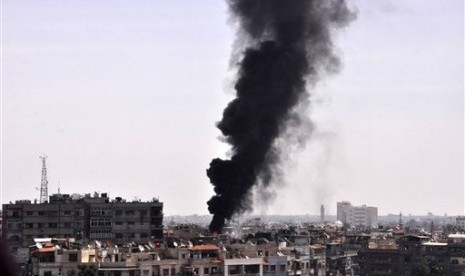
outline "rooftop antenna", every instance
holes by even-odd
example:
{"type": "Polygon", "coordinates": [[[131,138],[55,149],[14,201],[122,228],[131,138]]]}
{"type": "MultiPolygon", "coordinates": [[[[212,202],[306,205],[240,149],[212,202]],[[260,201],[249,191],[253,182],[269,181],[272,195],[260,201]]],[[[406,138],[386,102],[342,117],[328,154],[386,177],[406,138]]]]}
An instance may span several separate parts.
{"type": "Polygon", "coordinates": [[[46,162],[47,156],[43,155],[45,156],[40,156],[40,157],[42,161],[42,175],[41,179],[40,198],[40,203],[45,203],[48,199],[48,186],[47,173],[46,162]]]}

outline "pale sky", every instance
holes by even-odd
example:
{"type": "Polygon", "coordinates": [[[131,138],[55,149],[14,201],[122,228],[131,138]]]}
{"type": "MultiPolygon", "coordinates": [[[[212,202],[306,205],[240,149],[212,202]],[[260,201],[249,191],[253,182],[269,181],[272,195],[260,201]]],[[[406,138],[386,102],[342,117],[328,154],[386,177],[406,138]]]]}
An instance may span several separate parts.
{"type": "MultiPolygon", "coordinates": [[[[235,33],[223,1],[153,0],[128,1],[116,0],[85,1],[69,0],[3,0],[2,35],[2,202],[39,198],[41,171],[40,155],[48,155],[49,194],[56,193],[60,182],[61,193],[79,193],[108,192],[111,197],[121,196],[130,200],[136,197],[146,201],[156,196],[163,202],[165,215],[208,214],[206,202],[214,193],[205,172],[212,158],[225,156],[229,147],[218,140],[220,133],[214,124],[221,119],[222,110],[233,97],[232,87],[235,69],[229,66],[235,33]]],[[[317,214],[322,203],[330,214],[335,214],[337,201],[347,200],[355,204],[377,206],[380,214],[395,213],[464,215],[464,0],[356,0],[351,3],[358,11],[358,19],[336,35],[335,44],[343,64],[339,74],[325,77],[313,90],[313,104],[309,113],[316,125],[316,130],[308,140],[306,148],[295,153],[287,163],[285,183],[279,183],[274,202],[268,206],[256,206],[255,213],[282,214],[317,214]]]]}

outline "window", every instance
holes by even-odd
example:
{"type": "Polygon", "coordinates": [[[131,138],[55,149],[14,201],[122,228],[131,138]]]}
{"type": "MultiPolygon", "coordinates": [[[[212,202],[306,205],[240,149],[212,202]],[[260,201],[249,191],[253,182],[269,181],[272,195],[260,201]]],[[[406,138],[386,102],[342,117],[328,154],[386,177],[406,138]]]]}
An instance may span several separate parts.
{"type": "Polygon", "coordinates": [[[107,229],[93,229],[91,230],[90,231],[90,238],[93,239],[111,238],[112,238],[112,235],[111,230],[107,229]]]}
{"type": "Polygon", "coordinates": [[[105,207],[92,207],[90,211],[90,215],[93,216],[111,216],[111,210],[109,208],[105,207]]]}
{"type": "MultiPolygon", "coordinates": [[[[38,215],[40,216],[44,216],[45,214],[45,212],[43,211],[38,211],[38,215]]],[[[51,272],[50,271],[50,273],[51,273],[51,272]]],[[[44,272],[44,274],[45,274],[45,273],[44,272]]]]}
{"type": "Polygon", "coordinates": [[[93,226],[111,226],[111,222],[109,218],[92,218],[90,221],[90,225],[93,226]]]}
{"type": "Polygon", "coordinates": [[[72,262],[77,262],[77,253],[72,252],[74,253],[69,253],[69,261],[72,262]]]}
{"type": "Polygon", "coordinates": [[[260,266],[258,265],[244,265],[244,270],[245,274],[258,274],[260,270],[260,266]]]}
{"type": "Polygon", "coordinates": [[[101,208],[95,207],[96,208],[91,208],[90,213],[91,216],[100,216],[101,214],[101,208]]]}
{"type": "Polygon", "coordinates": [[[83,221],[75,221],[75,228],[78,229],[82,229],[84,224],[83,221]]]}
{"type": "Polygon", "coordinates": [[[75,216],[83,216],[84,214],[84,210],[81,208],[77,209],[75,212],[75,216]]]}
{"type": "Polygon", "coordinates": [[[106,207],[104,208],[102,208],[102,215],[107,216],[111,216],[112,214],[112,212],[110,208],[106,207]]]}
{"type": "Polygon", "coordinates": [[[158,216],[162,215],[161,210],[161,208],[157,207],[153,207],[152,206],[151,211],[152,216],[158,216]]]}
{"type": "Polygon", "coordinates": [[[29,216],[33,216],[33,211],[26,211],[26,215],[29,216]]]}
{"type": "Polygon", "coordinates": [[[47,276],[52,276],[52,271],[44,271],[44,274],[42,275],[47,276]]]}
{"type": "Polygon", "coordinates": [[[64,212],[64,216],[71,216],[71,211],[69,210],[65,210],[64,212]]]}
{"type": "Polygon", "coordinates": [[[49,216],[57,216],[58,215],[58,211],[48,211],[47,214],[49,216]]]}
{"type": "Polygon", "coordinates": [[[17,218],[21,217],[21,211],[13,211],[13,217],[17,218]]]}
{"type": "Polygon", "coordinates": [[[206,267],[204,269],[204,274],[209,274],[209,269],[210,268],[206,267]]]}
{"type": "Polygon", "coordinates": [[[126,213],[126,215],[134,215],[135,211],[134,213],[134,210],[127,210],[126,213]]]}

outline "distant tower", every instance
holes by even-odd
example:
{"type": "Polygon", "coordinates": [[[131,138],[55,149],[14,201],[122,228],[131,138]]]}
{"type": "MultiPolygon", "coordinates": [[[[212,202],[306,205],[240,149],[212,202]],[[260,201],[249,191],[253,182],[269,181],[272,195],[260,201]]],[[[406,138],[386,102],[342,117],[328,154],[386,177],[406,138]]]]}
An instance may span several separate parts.
{"type": "Polygon", "coordinates": [[[40,198],[40,203],[45,203],[47,200],[48,202],[48,182],[47,178],[46,159],[47,158],[45,155],[40,157],[42,160],[42,175],[41,179],[40,198]]]}
{"type": "Polygon", "coordinates": [[[403,223],[402,212],[400,212],[399,217],[399,222],[398,223],[400,228],[403,228],[403,223]]]}
{"type": "Polygon", "coordinates": [[[323,223],[324,223],[324,219],[325,213],[324,205],[321,205],[320,210],[320,222],[323,223]]]}

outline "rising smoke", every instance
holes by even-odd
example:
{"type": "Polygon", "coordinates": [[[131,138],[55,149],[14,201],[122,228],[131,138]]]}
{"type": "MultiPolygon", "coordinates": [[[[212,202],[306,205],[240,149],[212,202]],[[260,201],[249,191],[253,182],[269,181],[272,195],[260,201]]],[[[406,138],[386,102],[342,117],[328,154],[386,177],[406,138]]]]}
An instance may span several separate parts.
{"type": "Polygon", "coordinates": [[[235,85],[236,97],[224,110],[222,119],[217,126],[221,131],[227,143],[232,146],[230,160],[213,159],[207,172],[216,194],[208,202],[208,208],[213,217],[210,226],[210,232],[220,232],[226,220],[251,208],[251,190],[255,186],[267,187],[274,179],[274,170],[282,159],[283,151],[279,151],[276,141],[288,128],[289,123],[294,125],[299,122],[296,108],[300,101],[306,100],[310,94],[305,88],[319,79],[319,75],[326,71],[335,71],[340,63],[334,54],[331,39],[331,30],[345,25],[353,19],[354,15],[348,8],[344,0],[228,0],[230,11],[240,26],[238,37],[243,54],[239,65],[237,81],[235,85]]]}

